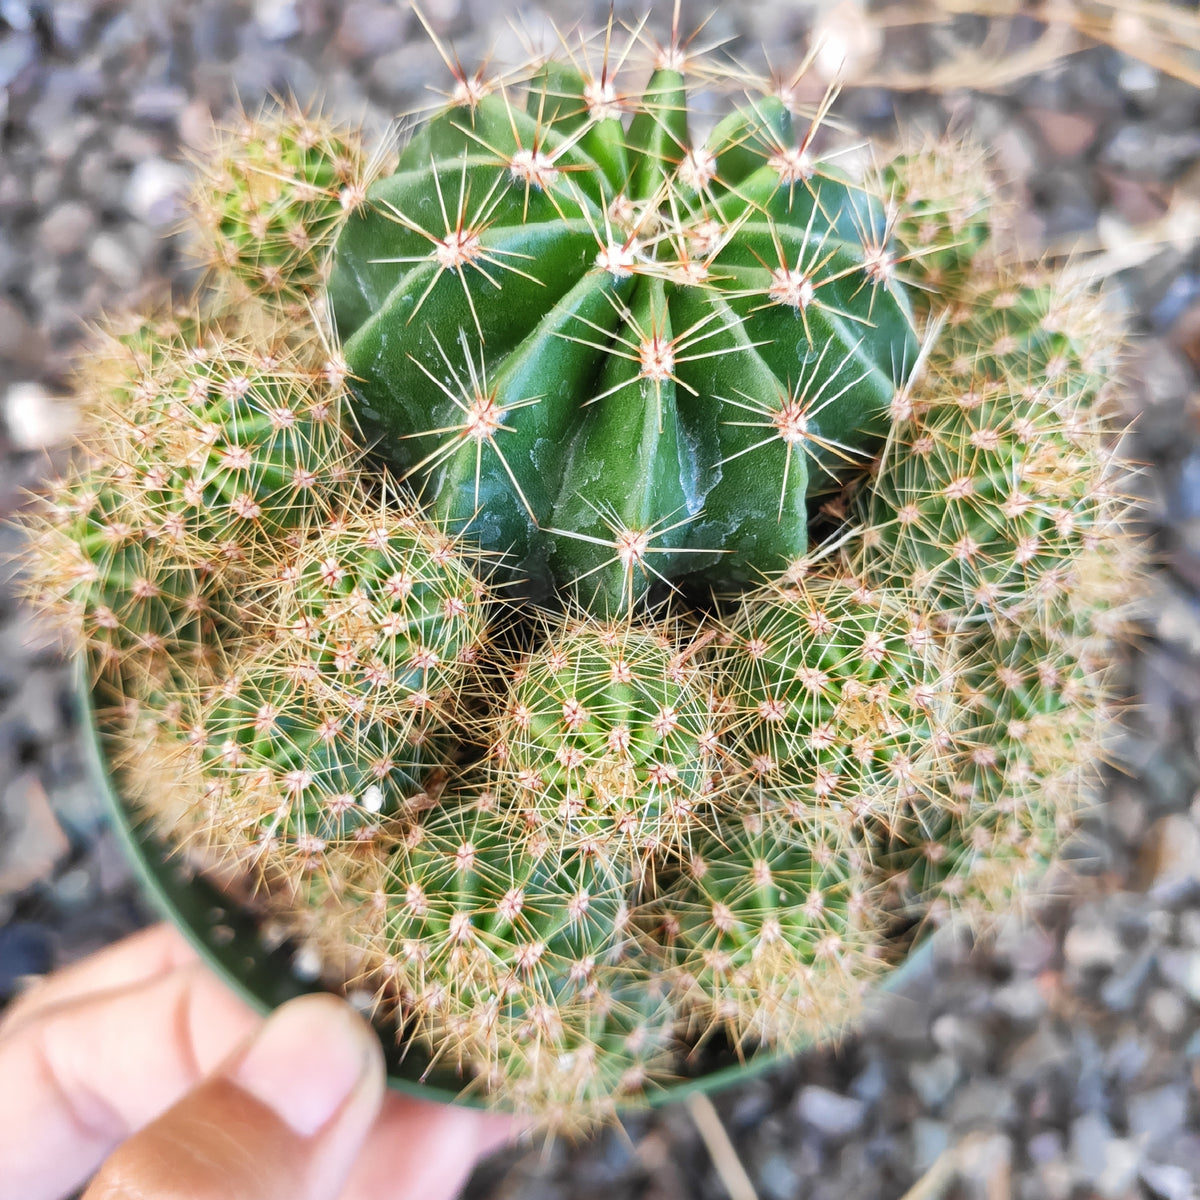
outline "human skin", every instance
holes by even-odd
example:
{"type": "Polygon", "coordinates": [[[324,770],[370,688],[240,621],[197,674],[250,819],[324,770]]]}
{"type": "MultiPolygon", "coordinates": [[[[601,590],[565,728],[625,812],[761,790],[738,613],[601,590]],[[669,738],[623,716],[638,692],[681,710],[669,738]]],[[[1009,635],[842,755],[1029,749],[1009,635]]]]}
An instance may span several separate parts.
{"type": "Polygon", "coordinates": [[[0,1024],[0,1196],[34,1200],[61,1200],[91,1179],[84,1200],[447,1200],[456,1194],[478,1156],[511,1136],[511,1125],[502,1118],[387,1093],[380,1045],[368,1026],[344,1002],[328,996],[303,997],[263,1019],[223,986],[176,931],[159,925],[33,984],[11,1005],[0,1024]]]}

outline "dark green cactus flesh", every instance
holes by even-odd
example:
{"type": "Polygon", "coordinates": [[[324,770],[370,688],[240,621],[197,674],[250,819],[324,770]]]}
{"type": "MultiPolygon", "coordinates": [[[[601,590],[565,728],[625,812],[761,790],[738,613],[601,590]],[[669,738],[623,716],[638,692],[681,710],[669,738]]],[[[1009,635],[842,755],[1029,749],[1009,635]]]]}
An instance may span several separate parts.
{"type": "Polygon", "coordinates": [[[364,432],[380,454],[410,476],[437,516],[463,524],[488,550],[501,551],[533,592],[574,583],[577,597],[601,611],[630,605],[654,581],[699,573],[723,583],[748,581],[798,558],[807,546],[807,499],[873,452],[886,428],[887,407],[914,353],[908,309],[884,240],[883,211],[867,191],[812,158],[781,101],[764,97],[720,122],[704,145],[691,142],[684,77],[673,69],[658,69],[640,103],[610,101],[607,116],[575,70],[549,65],[531,82],[524,109],[506,95],[489,95],[432,118],[402,152],[396,173],[376,183],[341,235],[329,290],[364,432]]]}

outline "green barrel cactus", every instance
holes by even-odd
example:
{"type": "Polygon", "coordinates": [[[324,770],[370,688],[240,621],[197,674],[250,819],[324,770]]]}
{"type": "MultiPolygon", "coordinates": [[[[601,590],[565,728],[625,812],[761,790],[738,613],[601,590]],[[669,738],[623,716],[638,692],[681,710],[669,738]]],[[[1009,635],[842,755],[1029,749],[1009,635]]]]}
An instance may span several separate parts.
{"type": "Polygon", "coordinates": [[[456,1078],[464,1094],[572,1131],[649,1100],[695,1068],[836,1035],[908,943],[899,934],[951,914],[983,925],[1027,896],[1094,792],[1116,727],[1114,662],[1146,564],[1108,400],[1119,383],[1120,345],[1100,301],[1048,269],[1007,265],[1005,216],[978,151],[939,141],[857,177],[821,139],[829,98],[804,115],[792,92],[708,61],[673,34],[639,88],[612,67],[635,59],[640,27],[623,49],[610,27],[598,70],[588,42],[493,77],[457,70],[449,101],[417,124],[390,172],[357,135],[290,107],[241,122],[205,168],[190,209],[208,269],[202,294],[183,311],[114,323],[80,368],[84,454],[27,514],[29,595],[62,619],[88,662],[103,746],[131,822],[148,822],[177,853],[314,955],[325,983],[367,1004],[409,1078],[456,1078]],[[691,107],[699,83],[743,94],[703,135],[691,107]]]}
{"type": "Polygon", "coordinates": [[[471,97],[433,116],[402,151],[396,173],[377,181],[339,238],[329,293],[352,379],[356,416],[374,450],[409,478],[438,518],[457,522],[490,550],[501,552],[528,590],[567,585],[602,615],[639,599],[653,582],[699,573],[728,583],[781,569],[806,549],[808,497],[832,487],[881,443],[891,397],[915,355],[908,305],[887,248],[884,212],[873,193],[809,154],[791,111],[777,97],[756,97],[720,122],[705,142],[692,141],[687,76],[671,65],[656,70],[640,100],[612,97],[571,66],[550,63],[531,78],[522,101],[508,89],[471,97]]]}

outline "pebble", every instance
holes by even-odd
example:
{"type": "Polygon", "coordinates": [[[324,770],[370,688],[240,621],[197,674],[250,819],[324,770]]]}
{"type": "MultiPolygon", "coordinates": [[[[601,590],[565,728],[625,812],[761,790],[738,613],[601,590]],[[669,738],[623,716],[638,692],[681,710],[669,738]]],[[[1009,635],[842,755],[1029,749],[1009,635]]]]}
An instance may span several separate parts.
{"type": "Polygon", "coordinates": [[[2,406],[4,430],[13,446],[23,451],[40,450],[67,443],[78,426],[78,415],[74,403],[66,397],[52,395],[42,384],[34,382],[17,382],[9,385],[5,392],[2,406]]]}
{"type": "Polygon", "coordinates": [[[951,1054],[941,1053],[930,1059],[911,1063],[908,1073],[910,1083],[926,1108],[932,1110],[937,1110],[951,1093],[961,1077],[961,1070],[957,1061],[951,1054]]]}
{"type": "Polygon", "coordinates": [[[1145,1144],[1152,1147],[1163,1140],[1173,1137],[1184,1125],[1188,1115],[1189,1098],[1187,1084],[1169,1084],[1152,1090],[1131,1095],[1126,1102],[1127,1121],[1129,1133],[1142,1138],[1145,1144]]]}
{"type": "Polygon", "coordinates": [[[834,1139],[844,1138],[861,1128],[867,1109],[866,1104],[857,1098],[846,1096],[816,1085],[809,1085],[801,1090],[796,1103],[796,1113],[801,1120],[825,1136],[834,1139]]]}
{"type": "Polygon", "coordinates": [[[1101,986],[1099,994],[1104,1005],[1112,1011],[1125,1012],[1134,1008],[1155,964],[1155,949],[1147,945],[1121,962],[1121,969],[1112,973],[1101,986]]]}
{"type": "Polygon", "coordinates": [[[37,46],[36,38],[30,33],[17,31],[0,38],[0,88],[7,88],[18,80],[22,73],[33,64],[36,58],[37,46]]]}
{"type": "Polygon", "coordinates": [[[991,999],[993,1008],[1006,1016],[1016,1024],[1022,1026],[1027,1026],[1036,1022],[1046,1008],[1046,998],[1036,978],[1026,976],[1017,978],[996,990],[991,999]]]}
{"type": "Polygon", "coordinates": [[[787,1155],[777,1152],[764,1158],[757,1172],[758,1191],[765,1200],[793,1200],[796,1195],[800,1180],[794,1165],[787,1155]]]}
{"type": "Polygon", "coordinates": [[[181,165],[156,158],[149,158],[137,163],[129,177],[124,196],[125,205],[130,214],[154,227],[161,229],[175,222],[181,214],[181,199],[190,183],[190,174],[181,165]]]}
{"type": "Polygon", "coordinates": [[[29,770],[0,783],[0,895],[17,895],[49,875],[54,866],[68,854],[69,843],[49,803],[45,789],[37,775],[29,770]]]}
{"type": "Polygon", "coordinates": [[[1137,176],[1169,177],[1194,160],[1200,152],[1200,133],[1192,131],[1178,132],[1148,130],[1143,123],[1123,125],[1112,137],[1102,153],[1101,161],[1137,176]]]}
{"type": "Polygon", "coordinates": [[[1145,1010],[1148,1016],[1161,1032],[1169,1038],[1173,1038],[1184,1030],[1188,1024],[1189,1015],[1186,1001],[1168,988],[1156,988],[1145,999],[1145,1010]]]}
{"type": "Polygon", "coordinates": [[[938,1157],[946,1151],[950,1144],[950,1131],[945,1123],[924,1117],[920,1117],[912,1122],[911,1132],[914,1166],[917,1171],[926,1171],[938,1157]]]}
{"type": "Polygon", "coordinates": [[[271,41],[283,41],[299,33],[301,28],[301,19],[295,0],[255,0],[254,7],[255,22],[264,37],[271,41]]]}
{"type": "Polygon", "coordinates": [[[1193,1002],[1200,1004],[1200,950],[1165,949],[1159,952],[1158,961],[1159,970],[1169,983],[1185,992],[1193,1002]]]}
{"type": "Polygon", "coordinates": [[[79,201],[64,201],[52,209],[42,222],[39,235],[42,243],[51,253],[61,258],[76,254],[81,250],[95,226],[95,216],[90,207],[79,201]]]}
{"type": "Polygon", "coordinates": [[[13,921],[0,925],[0,1001],[7,1000],[15,994],[25,979],[48,972],[54,964],[54,950],[50,934],[44,925],[27,921],[13,921]]]}
{"type": "Polygon", "coordinates": [[[1086,922],[1080,918],[1069,930],[1063,943],[1063,952],[1066,963],[1080,971],[1110,970],[1120,961],[1125,951],[1117,932],[1111,926],[1093,921],[1086,922]]]}
{"type": "Polygon", "coordinates": [[[1184,1168],[1171,1164],[1143,1163],[1139,1170],[1141,1180],[1150,1190],[1156,1200],[1195,1200],[1200,1193],[1197,1180],[1184,1168]]]}

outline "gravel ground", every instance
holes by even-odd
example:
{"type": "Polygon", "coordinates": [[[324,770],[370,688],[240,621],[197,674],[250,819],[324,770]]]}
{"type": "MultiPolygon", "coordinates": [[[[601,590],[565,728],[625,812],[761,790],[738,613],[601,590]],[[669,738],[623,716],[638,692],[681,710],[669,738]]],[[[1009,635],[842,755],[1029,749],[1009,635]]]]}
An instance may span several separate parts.
{"type": "MultiPolygon", "coordinates": [[[[854,18],[856,6],[761,0],[722,6],[708,27],[713,39],[768,40],[778,64],[799,56],[816,13],[844,41],[855,86],[842,97],[840,113],[865,131],[886,138],[900,125],[973,130],[1012,178],[1029,247],[1094,246],[1133,318],[1129,406],[1162,565],[1144,639],[1129,667],[1137,705],[1126,750],[1129,764],[1077,839],[1074,872],[1053,901],[980,947],[962,935],[940,941],[930,971],[835,1050],[810,1054],[715,1099],[720,1114],[761,1200],[903,1196],[919,1197],[1184,1200],[1200,1194],[1200,808],[1194,800],[1200,775],[1200,265],[1200,91],[1114,50],[1096,46],[993,92],[882,86],[872,74],[925,73],[962,43],[988,45],[980,61],[994,67],[997,51],[982,20],[878,32],[854,18]]],[[[378,0],[0,1],[0,519],[40,475],[70,429],[71,405],[62,401],[70,350],[90,317],[180,283],[187,271],[173,228],[188,175],[179,158],[238,97],[251,110],[270,94],[321,95],[335,112],[382,125],[440,79],[440,67],[407,9],[378,0]]],[[[84,955],[150,919],[103,819],[76,733],[69,666],[11,596],[9,576],[0,572],[0,1003],[22,977],[84,955]]],[[[690,1112],[675,1105],[579,1146],[505,1153],[479,1169],[467,1195],[536,1199],[720,1197],[726,1193],[690,1112]]],[[[492,48],[519,50],[521,28],[538,37],[546,19],[496,0],[426,0],[425,11],[469,64],[492,48]]],[[[1006,25],[1009,53],[1037,52],[1041,26],[1024,17],[1006,25]]],[[[582,10],[554,0],[542,10],[570,20],[582,10]]],[[[1137,25],[1120,27],[1125,45],[1137,43],[1137,25]]],[[[0,557],[16,539],[0,524],[0,557]]]]}

